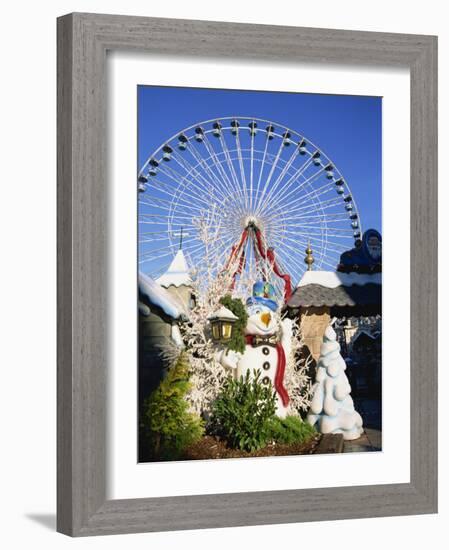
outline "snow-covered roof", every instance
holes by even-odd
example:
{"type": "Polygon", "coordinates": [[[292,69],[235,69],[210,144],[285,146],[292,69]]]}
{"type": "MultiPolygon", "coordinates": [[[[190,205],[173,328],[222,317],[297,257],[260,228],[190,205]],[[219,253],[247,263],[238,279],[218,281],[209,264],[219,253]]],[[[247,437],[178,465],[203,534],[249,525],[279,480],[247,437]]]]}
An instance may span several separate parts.
{"type": "Polygon", "coordinates": [[[150,315],[150,310],[146,304],[142,303],[142,300],[146,301],[160,308],[165,314],[174,319],[177,319],[183,316],[188,317],[187,312],[181,300],[172,295],[164,288],[160,286],[157,282],[147,275],[143,273],[139,273],[138,283],[139,287],[139,292],[141,301],[139,305],[140,312],[144,315],[150,315]]]}
{"type": "Polygon", "coordinates": [[[164,274],[155,281],[160,285],[166,288],[170,286],[178,287],[182,285],[190,286],[192,282],[187,262],[182,249],[179,249],[165,274],[164,274]]]}
{"type": "Polygon", "coordinates": [[[222,319],[237,320],[238,318],[234,313],[224,306],[221,306],[220,308],[208,317],[209,320],[220,319],[222,319]]]}
{"type": "Polygon", "coordinates": [[[348,273],[329,271],[310,271],[305,271],[303,276],[298,285],[298,287],[314,284],[329,288],[335,288],[339,286],[345,286],[373,284],[382,285],[382,273],[364,274],[352,272],[348,273]]]}

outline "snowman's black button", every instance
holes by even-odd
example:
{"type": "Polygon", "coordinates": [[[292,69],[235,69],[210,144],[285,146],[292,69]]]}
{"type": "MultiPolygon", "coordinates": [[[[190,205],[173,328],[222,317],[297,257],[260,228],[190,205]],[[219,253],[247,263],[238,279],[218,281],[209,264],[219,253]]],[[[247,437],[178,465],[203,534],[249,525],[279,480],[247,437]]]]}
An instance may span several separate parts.
{"type": "Polygon", "coordinates": [[[268,362],[264,362],[263,364],[263,368],[264,370],[268,370],[270,367],[270,363],[268,362]]]}
{"type": "Polygon", "coordinates": [[[269,384],[270,380],[269,377],[265,376],[267,377],[265,377],[262,379],[262,383],[266,385],[269,384]]]}
{"type": "Polygon", "coordinates": [[[269,355],[270,351],[268,347],[263,347],[262,349],[262,353],[265,355],[269,355]]]}

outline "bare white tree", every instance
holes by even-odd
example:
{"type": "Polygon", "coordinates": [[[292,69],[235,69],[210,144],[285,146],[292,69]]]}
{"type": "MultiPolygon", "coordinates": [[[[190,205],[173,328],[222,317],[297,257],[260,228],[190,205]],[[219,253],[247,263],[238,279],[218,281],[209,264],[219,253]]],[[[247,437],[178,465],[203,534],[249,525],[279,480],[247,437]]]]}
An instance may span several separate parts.
{"type": "MultiPolygon", "coordinates": [[[[191,366],[191,377],[192,387],[187,397],[192,411],[207,416],[210,411],[211,405],[219,393],[228,374],[225,368],[216,359],[217,345],[212,341],[208,319],[220,306],[220,299],[227,294],[231,294],[233,298],[240,298],[245,303],[246,298],[251,295],[253,284],[263,276],[265,280],[274,280],[276,277],[271,266],[265,264],[259,270],[255,269],[251,272],[242,268],[242,261],[238,254],[225,258],[218,256],[214,245],[220,234],[221,228],[219,212],[215,209],[211,209],[194,220],[194,225],[204,246],[204,252],[201,262],[197,263],[191,275],[195,305],[189,313],[189,320],[180,326],[182,336],[191,366]],[[263,268],[264,272],[259,271],[263,268]]],[[[291,398],[292,407],[298,411],[305,411],[309,408],[311,384],[307,374],[307,364],[300,356],[299,351],[302,345],[300,328],[294,322],[291,352],[287,358],[285,380],[286,387],[291,398]]]]}

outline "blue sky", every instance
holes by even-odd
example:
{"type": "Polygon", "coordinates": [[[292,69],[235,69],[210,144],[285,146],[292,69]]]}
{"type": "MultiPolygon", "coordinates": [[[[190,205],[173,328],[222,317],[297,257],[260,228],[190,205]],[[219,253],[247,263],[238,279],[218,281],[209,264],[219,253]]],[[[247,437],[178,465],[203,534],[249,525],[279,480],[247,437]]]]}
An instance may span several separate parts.
{"type": "Polygon", "coordinates": [[[330,157],[342,173],[350,187],[357,204],[364,229],[373,228],[381,231],[381,111],[382,107],[381,98],[377,97],[270,92],[138,86],[138,169],[164,141],[184,128],[205,120],[230,116],[246,116],[271,120],[297,131],[313,142],[330,157]]]}

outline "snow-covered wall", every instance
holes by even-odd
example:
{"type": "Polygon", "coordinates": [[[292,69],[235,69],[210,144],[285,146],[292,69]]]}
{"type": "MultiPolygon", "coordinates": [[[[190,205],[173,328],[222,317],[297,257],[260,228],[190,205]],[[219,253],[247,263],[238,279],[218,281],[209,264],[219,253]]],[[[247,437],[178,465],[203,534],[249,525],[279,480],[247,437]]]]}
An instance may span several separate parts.
{"type": "MultiPolygon", "coordinates": [[[[178,299],[161,286],[149,276],[143,273],[139,273],[139,292],[142,297],[147,299],[152,304],[158,307],[167,315],[173,319],[177,319],[188,316],[187,311],[181,300],[178,299]]],[[[140,308],[141,313],[145,315],[146,308],[140,308]]]]}

